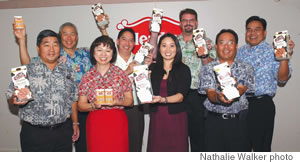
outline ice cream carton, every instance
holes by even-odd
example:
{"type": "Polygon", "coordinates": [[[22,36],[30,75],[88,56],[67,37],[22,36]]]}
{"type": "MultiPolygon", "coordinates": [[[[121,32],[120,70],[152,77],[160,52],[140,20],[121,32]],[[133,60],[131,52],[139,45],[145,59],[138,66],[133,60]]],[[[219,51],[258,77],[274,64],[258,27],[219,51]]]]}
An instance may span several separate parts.
{"type": "Polygon", "coordinates": [[[30,89],[30,83],[29,83],[27,67],[25,66],[18,66],[20,67],[12,68],[11,71],[11,75],[14,86],[14,87],[18,89],[14,91],[17,96],[19,92],[19,89],[24,88],[28,88],[29,92],[26,98],[18,98],[18,101],[22,101],[31,100],[33,99],[31,90],[30,89]]]}
{"type": "Polygon", "coordinates": [[[196,49],[197,52],[199,47],[204,47],[204,51],[205,49],[204,54],[206,54],[207,56],[208,52],[206,41],[205,39],[206,35],[205,30],[202,28],[197,29],[193,30],[193,39],[196,49]]]}
{"type": "Polygon", "coordinates": [[[134,58],[134,60],[140,64],[144,64],[144,60],[147,55],[148,57],[149,52],[154,48],[152,45],[147,42],[145,42],[140,48],[137,52],[134,58]]]}
{"type": "Polygon", "coordinates": [[[24,22],[22,16],[14,16],[14,20],[15,28],[18,29],[23,29],[24,27],[24,22]]]}
{"type": "Polygon", "coordinates": [[[147,65],[139,65],[134,67],[133,76],[134,74],[134,81],[136,89],[137,95],[138,98],[141,103],[146,102],[150,102],[152,101],[153,93],[150,79],[149,78],[149,70],[147,65]]]}
{"type": "Polygon", "coordinates": [[[288,42],[290,39],[290,37],[287,30],[279,32],[276,32],[273,38],[273,45],[275,53],[276,53],[276,52],[279,48],[283,48],[285,49],[285,53],[281,56],[280,57],[276,56],[275,56],[277,60],[286,60],[290,59],[290,55],[288,54],[290,51],[290,49],[288,47],[288,42]]]}
{"type": "Polygon", "coordinates": [[[104,14],[104,10],[102,4],[100,3],[96,3],[98,4],[95,4],[91,6],[92,12],[94,16],[96,21],[97,21],[98,26],[100,27],[104,26],[108,24],[108,20],[106,18],[104,14]],[[102,16],[103,18],[100,22],[97,18],[98,16],[102,16]]]}
{"type": "Polygon", "coordinates": [[[162,22],[163,10],[161,9],[154,8],[152,12],[152,19],[150,23],[150,31],[153,32],[160,32],[161,24],[162,22]]]}
{"type": "Polygon", "coordinates": [[[234,78],[232,76],[230,67],[229,67],[227,62],[214,66],[214,70],[217,77],[218,82],[220,83],[220,87],[226,98],[229,100],[239,97],[240,97],[238,89],[236,87],[236,82],[234,78]]]}

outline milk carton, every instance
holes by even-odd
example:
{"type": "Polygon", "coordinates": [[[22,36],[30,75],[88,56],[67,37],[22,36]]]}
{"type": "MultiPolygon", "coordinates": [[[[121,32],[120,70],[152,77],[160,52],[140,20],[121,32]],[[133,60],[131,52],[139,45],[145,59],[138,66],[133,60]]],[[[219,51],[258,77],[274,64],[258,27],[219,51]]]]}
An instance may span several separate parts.
{"type": "Polygon", "coordinates": [[[273,38],[273,45],[275,53],[276,53],[276,51],[280,48],[284,48],[286,52],[280,57],[275,56],[277,60],[286,60],[290,59],[290,55],[288,54],[290,51],[288,47],[288,42],[290,38],[290,37],[287,30],[279,32],[276,32],[273,38]]]}
{"type": "Polygon", "coordinates": [[[230,67],[229,67],[227,62],[214,66],[214,70],[217,77],[218,82],[220,83],[220,87],[223,93],[228,100],[234,99],[235,98],[240,97],[238,89],[236,87],[236,82],[234,78],[232,77],[230,67]]]}
{"type": "Polygon", "coordinates": [[[108,22],[104,14],[104,10],[102,4],[100,3],[99,3],[92,5],[92,7],[91,8],[96,21],[97,21],[98,26],[100,27],[104,26],[108,24],[108,22]],[[99,16],[103,16],[103,19],[100,21],[97,20],[98,15],[99,16]]]}
{"type": "Polygon", "coordinates": [[[138,98],[141,103],[146,102],[150,102],[152,101],[153,93],[150,79],[149,78],[149,73],[148,66],[146,65],[139,65],[134,67],[133,75],[134,77],[134,81],[136,88],[137,96],[138,98]]]}
{"type": "Polygon", "coordinates": [[[205,51],[204,52],[205,55],[208,55],[208,51],[206,41],[205,39],[206,35],[205,30],[202,28],[197,29],[193,30],[193,40],[196,47],[196,51],[198,51],[199,47],[202,47],[203,46],[205,51]]]}
{"type": "Polygon", "coordinates": [[[154,8],[152,12],[152,19],[150,23],[150,31],[153,32],[160,32],[161,24],[162,22],[163,10],[161,9],[154,8]]]}
{"type": "Polygon", "coordinates": [[[134,60],[140,64],[144,64],[144,60],[147,55],[148,57],[149,52],[154,48],[152,45],[147,42],[145,42],[140,48],[137,52],[134,58],[134,60]]]}
{"type": "MultiPolygon", "coordinates": [[[[11,75],[13,83],[15,88],[19,89],[24,88],[28,88],[29,90],[29,94],[25,97],[27,98],[17,98],[18,101],[26,101],[31,100],[33,99],[32,94],[30,89],[30,85],[28,77],[27,67],[25,66],[18,66],[20,67],[12,68],[11,71],[11,75]]],[[[15,90],[15,91],[16,96],[19,92],[19,90],[15,90]]]]}

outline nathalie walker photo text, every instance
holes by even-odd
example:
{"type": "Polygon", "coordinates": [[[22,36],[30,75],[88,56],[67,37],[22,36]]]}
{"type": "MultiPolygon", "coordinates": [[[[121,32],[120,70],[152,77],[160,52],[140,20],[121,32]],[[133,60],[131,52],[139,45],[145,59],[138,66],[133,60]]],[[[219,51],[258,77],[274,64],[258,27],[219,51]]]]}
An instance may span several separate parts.
{"type": "Polygon", "coordinates": [[[233,161],[237,160],[242,161],[271,161],[269,162],[276,161],[293,161],[294,158],[292,154],[284,153],[257,153],[251,152],[253,153],[200,153],[200,160],[206,160],[211,161],[209,160],[215,161],[213,160],[224,161],[233,161]]]}

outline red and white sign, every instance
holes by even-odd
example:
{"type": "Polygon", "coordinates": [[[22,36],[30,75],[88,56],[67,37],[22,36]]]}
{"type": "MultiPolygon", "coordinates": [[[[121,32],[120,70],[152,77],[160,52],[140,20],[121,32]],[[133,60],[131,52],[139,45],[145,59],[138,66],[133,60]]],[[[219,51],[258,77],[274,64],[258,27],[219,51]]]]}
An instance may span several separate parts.
{"type": "MultiPolygon", "coordinates": [[[[121,22],[116,25],[116,29],[120,31],[121,30],[125,28],[132,28],[135,32],[135,41],[136,39],[135,45],[136,45],[133,51],[134,55],[137,52],[140,47],[142,43],[147,42],[150,36],[149,26],[150,20],[151,22],[151,17],[144,17],[132,23],[128,23],[128,20],[126,19],[121,20],[121,22]]],[[[181,32],[180,25],[179,21],[177,21],[171,18],[164,16],[162,20],[161,28],[159,37],[165,34],[166,33],[171,33],[175,35],[179,35],[181,32]]]]}

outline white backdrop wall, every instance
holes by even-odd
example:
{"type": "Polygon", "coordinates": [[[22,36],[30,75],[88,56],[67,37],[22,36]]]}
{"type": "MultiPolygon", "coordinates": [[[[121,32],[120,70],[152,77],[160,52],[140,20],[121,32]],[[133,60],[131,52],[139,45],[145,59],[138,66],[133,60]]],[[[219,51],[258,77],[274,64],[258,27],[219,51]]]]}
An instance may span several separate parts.
{"type": "MultiPolygon", "coordinates": [[[[268,23],[268,32],[267,41],[271,42],[273,33],[277,31],[288,29],[290,34],[296,45],[294,55],[291,61],[293,66],[293,74],[287,85],[283,88],[279,88],[277,94],[274,99],[276,106],[276,118],[273,142],[273,151],[300,151],[300,133],[299,120],[300,110],[298,103],[299,89],[299,84],[298,86],[300,66],[297,62],[300,56],[299,50],[300,36],[300,25],[299,21],[300,13],[300,2],[297,0],[281,0],[279,3],[274,0],[206,0],[208,1],[174,2],[132,3],[126,4],[104,4],[104,8],[110,17],[110,26],[108,30],[111,37],[116,39],[117,35],[116,24],[123,19],[133,22],[143,17],[151,15],[152,8],[156,7],[164,10],[164,15],[172,18],[178,20],[179,11],[184,8],[193,8],[198,12],[199,26],[206,29],[208,37],[214,40],[217,33],[223,28],[233,28],[238,34],[240,39],[239,44],[240,46],[245,44],[245,20],[252,15],[258,15],[266,19],[268,23]]],[[[4,94],[10,82],[10,68],[20,65],[18,53],[18,47],[12,32],[13,15],[22,15],[27,26],[28,42],[28,48],[31,56],[37,56],[35,44],[37,34],[42,30],[47,28],[56,31],[62,23],[69,21],[77,25],[79,33],[79,40],[78,47],[89,47],[91,43],[100,33],[95,24],[89,5],[81,6],[52,7],[46,8],[6,9],[0,10],[1,29],[0,31],[1,67],[0,71],[1,77],[1,82],[0,87],[2,94],[0,97],[0,151],[20,151],[20,143],[19,138],[20,128],[20,121],[17,115],[17,109],[8,105],[4,94]]],[[[146,143],[148,125],[146,123],[145,145],[146,143]]],[[[146,145],[142,148],[145,150],[146,145]]]]}

